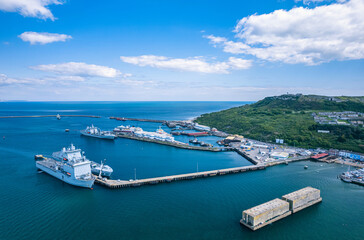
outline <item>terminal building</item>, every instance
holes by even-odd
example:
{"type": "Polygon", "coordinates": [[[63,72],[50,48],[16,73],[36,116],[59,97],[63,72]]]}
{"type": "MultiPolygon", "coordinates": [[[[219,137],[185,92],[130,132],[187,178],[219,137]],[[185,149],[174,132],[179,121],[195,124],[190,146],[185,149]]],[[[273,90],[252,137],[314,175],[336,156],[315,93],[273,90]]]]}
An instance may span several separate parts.
{"type": "Polygon", "coordinates": [[[322,199],[320,195],[320,190],[311,187],[307,187],[283,196],[282,195],[282,199],[288,202],[290,206],[290,210],[294,213],[299,211],[314,204],[322,201],[322,199]]]}
{"type": "Polygon", "coordinates": [[[289,207],[289,203],[283,200],[277,198],[275,199],[247,210],[243,211],[242,215],[241,224],[246,226],[252,230],[256,230],[266,225],[276,221],[287,216],[291,214],[289,207]]]}

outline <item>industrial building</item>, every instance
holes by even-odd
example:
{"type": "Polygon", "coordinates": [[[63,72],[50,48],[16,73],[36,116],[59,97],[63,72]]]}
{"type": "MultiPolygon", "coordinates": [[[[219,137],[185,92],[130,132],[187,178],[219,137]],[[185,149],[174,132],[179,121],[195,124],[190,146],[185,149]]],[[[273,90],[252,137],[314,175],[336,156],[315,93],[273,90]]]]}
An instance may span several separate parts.
{"type": "Polygon", "coordinates": [[[322,199],[320,196],[320,190],[311,187],[307,187],[291,193],[285,195],[281,198],[289,203],[289,208],[292,212],[293,213],[297,212],[305,208],[322,201],[322,199]]]}
{"type": "Polygon", "coordinates": [[[275,199],[247,210],[243,211],[242,216],[240,223],[244,225],[254,231],[266,225],[276,221],[287,216],[291,214],[289,207],[289,203],[283,200],[277,198],[275,199]]]}
{"type": "Polygon", "coordinates": [[[288,158],[289,157],[289,153],[285,152],[274,152],[270,154],[270,157],[278,160],[284,160],[288,158]]]}

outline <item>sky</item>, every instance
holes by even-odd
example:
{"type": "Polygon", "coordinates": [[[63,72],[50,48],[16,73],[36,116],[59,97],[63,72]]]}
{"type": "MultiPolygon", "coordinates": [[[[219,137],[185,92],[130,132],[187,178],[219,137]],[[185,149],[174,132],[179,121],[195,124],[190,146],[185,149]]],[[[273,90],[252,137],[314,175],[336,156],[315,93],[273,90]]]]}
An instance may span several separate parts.
{"type": "Polygon", "coordinates": [[[223,0],[138,0],[128,1],[120,0],[98,1],[74,0],[0,0],[0,100],[57,101],[255,101],[265,97],[289,93],[316,94],[334,96],[364,96],[364,0],[223,0]]]}

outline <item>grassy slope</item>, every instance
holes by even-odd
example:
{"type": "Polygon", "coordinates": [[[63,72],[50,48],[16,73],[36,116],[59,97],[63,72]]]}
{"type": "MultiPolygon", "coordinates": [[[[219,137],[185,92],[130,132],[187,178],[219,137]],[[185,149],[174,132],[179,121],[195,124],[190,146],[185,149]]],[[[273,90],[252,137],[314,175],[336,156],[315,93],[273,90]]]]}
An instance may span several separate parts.
{"type": "Polygon", "coordinates": [[[281,95],[283,96],[266,98],[256,103],[209,114],[204,114],[196,120],[199,123],[211,126],[228,133],[241,134],[247,137],[270,142],[274,142],[276,138],[283,138],[287,144],[308,148],[314,148],[318,147],[344,149],[360,152],[364,152],[364,129],[345,126],[320,126],[316,125],[311,114],[312,112],[325,111],[353,111],[364,112],[364,104],[360,98],[345,97],[342,102],[329,101],[327,97],[310,95],[304,96],[294,96],[296,97],[281,95]],[[317,129],[327,129],[332,132],[329,134],[317,133],[317,129]]]}

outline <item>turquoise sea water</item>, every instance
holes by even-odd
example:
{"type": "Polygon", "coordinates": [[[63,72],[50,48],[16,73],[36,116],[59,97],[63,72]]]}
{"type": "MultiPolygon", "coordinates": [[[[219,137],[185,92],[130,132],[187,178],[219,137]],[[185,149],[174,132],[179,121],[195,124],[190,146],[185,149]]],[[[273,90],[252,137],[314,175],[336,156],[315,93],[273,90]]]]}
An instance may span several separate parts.
{"type": "MultiPolygon", "coordinates": [[[[83,149],[91,160],[99,161],[105,157],[114,170],[113,178],[127,179],[134,178],[134,168],[137,173],[137,178],[142,178],[192,172],[199,171],[247,165],[251,164],[236,153],[215,153],[184,150],[155,144],[124,139],[117,139],[113,142],[97,139],[81,137],[77,131],[92,123],[103,129],[111,129],[120,124],[137,125],[151,132],[160,126],[156,123],[122,122],[108,119],[109,116],[119,116],[158,119],[188,119],[202,114],[244,104],[235,102],[87,102],[66,102],[62,103],[0,103],[0,115],[20,115],[89,114],[103,116],[99,119],[81,118],[38,118],[0,119],[0,136],[6,139],[0,139],[0,167],[2,171],[0,178],[0,239],[264,239],[364,239],[364,188],[339,181],[336,176],[348,168],[340,165],[304,162],[272,167],[259,171],[201,179],[127,189],[110,190],[96,185],[93,190],[73,187],[43,173],[37,173],[33,157],[37,153],[50,154],[71,143],[83,149]],[[323,202],[254,232],[240,226],[241,211],[306,186],[318,187],[322,191],[323,202]],[[303,165],[309,165],[308,169],[304,171],[303,165]],[[71,129],[69,133],[63,132],[66,128],[71,129]]],[[[210,137],[206,142],[215,142],[216,138],[210,137]]]]}

